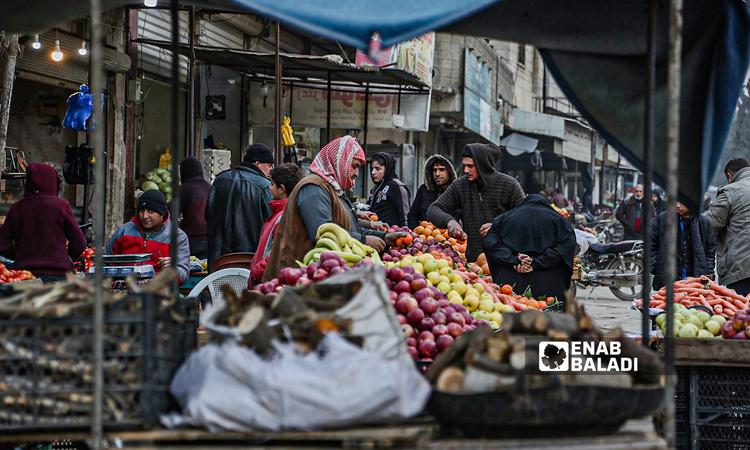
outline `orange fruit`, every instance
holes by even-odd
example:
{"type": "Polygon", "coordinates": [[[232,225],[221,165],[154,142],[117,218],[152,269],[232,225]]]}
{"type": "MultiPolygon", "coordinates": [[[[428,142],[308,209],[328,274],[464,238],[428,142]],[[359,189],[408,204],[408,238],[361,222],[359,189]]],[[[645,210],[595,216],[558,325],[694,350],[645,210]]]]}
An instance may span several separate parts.
{"type": "Polygon", "coordinates": [[[421,235],[424,231],[424,226],[418,225],[420,226],[415,227],[415,229],[413,230],[417,235],[421,235]]]}
{"type": "Polygon", "coordinates": [[[483,264],[482,266],[482,270],[485,275],[491,275],[490,270],[487,264],[483,264]]]}
{"type": "Polygon", "coordinates": [[[435,229],[432,233],[433,238],[434,237],[441,236],[441,233],[439,229],[435,229]]]}
{"type": "Polygon", "coordinates": [[[476,263],[481,266],[486,264],[488,262],[484,253],[481,253],[478,257],[476,263]]]}
{"type": "Polygon", "coordinates": [[[426,228],[431,226],[430,222],[426,221],[422,221],[418,224],[424,228],[426,228]]]}
{"type": "Polygon", "coordinates": [[[504,284],[501,288],[501,293],[505,295],[511,295],[513,294],[513,290],[512,286],[508,285],[509,284],[504,284]]]}

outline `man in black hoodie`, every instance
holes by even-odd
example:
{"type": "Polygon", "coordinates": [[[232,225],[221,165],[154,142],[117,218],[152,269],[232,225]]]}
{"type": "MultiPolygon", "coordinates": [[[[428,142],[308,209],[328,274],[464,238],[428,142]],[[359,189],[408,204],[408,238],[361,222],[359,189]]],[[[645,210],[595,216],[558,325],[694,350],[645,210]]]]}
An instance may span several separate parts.
{"type": "Polygon", "coordinates": [[[475,261],[482,251],[482,241],[489,231],[493,218],[519,205],[525,198],[524,192],[517,180],[494,169],[500,152],[488,144],[467,144],[462,154],[462,159],[465,175],[456,180],[428,209],[427,215],[430,222],[441,228],[447,227],[452,237],[468,239],[466,255],[469,261],[475,261]],[[462,211],[463,227],[459,222],[455,215],[458,210],[462,211]]]}
{"type": "Polygon", "coordinates": [[[179,195],[181,219],[180,226],[188,237],[190,246],[190,254],[200,259],[206,259],[208,251],[207,234],[207,226],[205,216],[205,211],[211,186],[204,178],[203,169],[199,159],[192,157],[188,157],[180,164],[180,173],[181,183],[179,195]]]}
{"type": "Polygon", "coordinates": [[[408,226],[413,229],[422,221],[427,220],[427,211],[430,206],[457,178],[456,172],[452,163],[445,157],[441,155],[432,155],[426,162],[424,168],[424,177],[425,183],[419,187],[415,198],[408,215],[408,226]]]}
{"type": "Polygon", "coordinates": [[[380,221],[392,226],[407,226],[407,216],[410,206],[410,194],[408,189],[398,177],[395,169],[396,163],[395,159],[391,154],[383,152],[374,155],[371,164],[371,179],[376,184],[372,191],[368,203],[370,211],[378,215],[380,221]]]}

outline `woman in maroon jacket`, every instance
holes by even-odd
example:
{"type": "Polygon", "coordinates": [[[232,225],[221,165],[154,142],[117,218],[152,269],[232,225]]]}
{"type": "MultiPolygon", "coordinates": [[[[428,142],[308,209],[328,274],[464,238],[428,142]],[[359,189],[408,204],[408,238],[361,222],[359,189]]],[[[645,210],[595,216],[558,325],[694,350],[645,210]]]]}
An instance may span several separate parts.
{"type": "Polygon", "coordinates": [[[14,269],[29,270],[37,277],[46,282],[64,281],[66,274],[73,269],[73,260],[79,258],[86,246],[85,238],[75,218],[68,202],[58,196],[60,183],[57,171],[52,166],[42,163],[32,163],[28,165],[24,198],[11,207],[0,230],[0,254],[15,261],[14,269]]]}
{"type": "Polygon", "coordinates": [[[202,165],[199,160],[193,157],[188,157],[180,164],[180,174],[181,178],[180,197],[181,227],[188,237],[190,248],[190,254],[204,260],[208,254],[207,235],[207,224],[205,218],[205,210],[211,185],[205,180],[202,165]]]}

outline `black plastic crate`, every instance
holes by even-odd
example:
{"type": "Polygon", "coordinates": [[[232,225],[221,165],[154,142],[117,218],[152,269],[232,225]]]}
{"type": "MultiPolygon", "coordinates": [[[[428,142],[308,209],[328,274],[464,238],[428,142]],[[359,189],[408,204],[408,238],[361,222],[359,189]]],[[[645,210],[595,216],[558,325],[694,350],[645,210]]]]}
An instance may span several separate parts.
{"type": "MultiPolygon", "coordinates": [[[[0,431],[73,428],[90,426],[93,397],[93,323],[91,315],[50,319],[42,318],[23,318],[0,321],[3,338],[0,344],[0,431]]],[[[169,384],[174,373],[196,344],[197,308],[194,300],[184,300],[171,305],[163,303],[163,298],[148,294],[133,294],[106,308],[105,312],[103,373],[104,381],[103,424],[109,428],[138,428],[156,425],[160,414],[170,407],[169,384]]]]}
{"type": "Polygon", "coordinates": [[[718,449],[750,449],[750,378],[747,374],[747,368],[739,367],[691,367],[678,367],[678,380],[676,391],[676,409],[677,448],[682,449],[699,449],[703,450],[718,449]]]}

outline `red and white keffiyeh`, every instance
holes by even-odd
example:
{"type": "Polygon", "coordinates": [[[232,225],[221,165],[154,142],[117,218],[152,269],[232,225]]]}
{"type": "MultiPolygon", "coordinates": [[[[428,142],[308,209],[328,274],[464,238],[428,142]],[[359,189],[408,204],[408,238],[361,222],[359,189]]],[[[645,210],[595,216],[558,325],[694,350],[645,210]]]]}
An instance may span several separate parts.
{"type": "Polygon", "coordinates": [[[310,167],[310,171],[320,176],[330,183],[339,196],[343,195],[345,191],[353,189],[355,184],[351,177],[352,173],[351,164],[354,159],[359,160],[363,166],[366,162],[365,153],[355,138],[347,135],[335,139],[322,148],[313,161],[310,167]]]}

